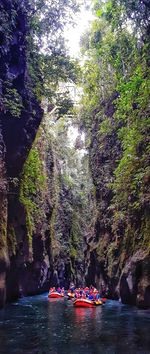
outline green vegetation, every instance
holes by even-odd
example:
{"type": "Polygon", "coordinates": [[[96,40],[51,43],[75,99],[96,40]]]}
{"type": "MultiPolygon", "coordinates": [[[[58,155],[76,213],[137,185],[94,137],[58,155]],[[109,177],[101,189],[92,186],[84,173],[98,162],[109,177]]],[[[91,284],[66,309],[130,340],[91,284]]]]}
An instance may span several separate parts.
{"type": "Polygon", "coordinates": [[[46,185],[46,177],[42,160],[42,156],[40,156],[40,152],[38,147],[35,141],[33,146],[24,165],[21,181],[20,188],[20,202],[24,205],[26,213],[26,220],[27,234],[29,246],[32,250],[32,237],[35,230],[35,226],[43,217],[43,211],[41,207],[43,202],[44,192],[46,185]]]}
{"type": "Polygon", "coordinates": [[[16,251],[17,243],[15,231],[14,227],[11,225],[9,225],[8,230],[8,248],[11,256],[14,255],[16,255],[16,251]]]}
{"type": "MultiPolygon", "coordinates": [[[[25,110],[31,108],[28,119],[23,127],[24,132],[30,133],[30,122],[32,127],[31,132],[34,136],[34,116],[36,120],[36,104],[44,102],[45,118],[30,151],[22,172],[20,184],[20,201],[24,208],[25,213],[28,245],[31,252],[34,233],[38,233],[42,240],[50,237],[43,246],[45,252],[57,265],[57,258],[66,259],[74,276],[77,262],[84,263],[83,245],[85,240],[89,247],[86,251],[90,253],[92,247],[97,256],[98,261],[106,265],[108,278],[117,276],[126,259],[140,248],[146,252],[150,252],[149,229],[149,183],[150,179],[149,156],[150,151],[149,136],[150,123],[149,114],[150,79],[149,60],[149,5],[147,1],[121,0],[93,0],[93,10],[96,17],[91,27],[81,40],[84,65],[80,69],[77,61],[70,58],[65,47],[63,33],[64,25],[72,20],[72,16],[78,9],[76,0],[45,1],[39,0],[22,2],[22,6],[15,0],[9,15],[0,4],[0,18],[4,26],[0,27],[0,34],[2,38],[2,56],[13,48],[11,46],[18,40],[18,32],[13,38],[20,10],[26,25],[26,32],[21,35],[27,48],[18,45],[19,49],[24,50],[25,59],[22,83],[15,82],[21,72],[15,74],[17,63],[13,66],[8,78],[3,76],[0,102],[4,115],[19,118],[25,110]],[[70,81],[77,82],[80,76],[84,91],[80,107],[75,118],[73,104],[65,85],[59,85],[70,81]],[[69,129],[78,127],[78,136],[73,145],[69,138],[69,129]],[[89,149],[89,156],[83,153],[85,146],[89,149]],[[85,145],[81,138],[84,130],[86,139],[85,145]],[[94,183],[94,188],[92,184],[88,159],[94,183]],[[67,116],[68,112],[73,114],[67,116]]],[[[8,236],[5,228],[2,224],[2,233],[0,248],[5,249],[7,236],[11,256],[16,254],[16,238],[14,225],[9,225],[8,236]]],[[[18,180],[14,177],[11,182],[18,189],[18,180]]]]}
{"type": "Polygon", "coordinates": [[[28,89],[30,93],[35,95],[40,102],[42,98],[47,97],[51,105],[58,105],[58,114],[61,116],[73,106],[67,92],[63,94],[58,94],[58,86],[60,82],[66,82],[67,80],[76,81],[78,74],[79,67],[76,60],[70,58],[67,52],[63,35],[63,30],[66,23],[73,21],[73,15],[78,9],[77,1],[73,0],[65,1],[66,0],[56,1],[51,1],[47,2],[40,0],[36,0],[35,2],[29,1],[28,6],[28,16],[29,32],[27,38],[27,60],[29,73],[32,80],[28,85],[28,89]]]}
{"type": "Polygon", "coordinates": [[[7,228],[5,224],[6,223],[0,225],[1,236],[0,239],[0,251],[2,250],[3,253],[3,249],[4,250],[6,246],[7,232],[7,228]]]}
{"type": "MultiPolygon", "coordinates": [[[[112,231],[112,242],[119,251],[119,257],[124,251],[129,255],[140,248],[149,250],[149,238],[147,234],[147,214],[149,210],[149,182],[150,178],[149,157],[149,131],[150,127],[149,108],[150,89],[149,54],[150,50],[149,31],[149,4],[144,1],[136,1],[116,0],[100,1],[93,1],[94,14],[98,17],[94,20],[89,32],[83,36],[81,43],[83,56],[85,53],[85,63],[83,69],[84,94],[82,100],[81,119],[92,142],[90,146],[90,159],[94,183],[99,197],[97,206],[103,210],[102,217],[105,221],[104,234],[109,226],[112,231]],[[106,194],[112,195],[107,201],[106,194]],[[109,148],[110,156],[106,153],[109,148]]],[[[97,255],[103,259],[104,255],[103,245],[98,245],[97,255]]],[[[110,256],[111,246],[108,253],[108,264],[112,256],[113,260],[115,255],[110,256]]],[[[104,235],[100,234],[101,240],[104,235]]]]}
{"type": "MultiPolygon", "coordinates": [[[[23,2],[13,1],[9,11],[5,2],[0,4],[0,29],[1,51],[0,56],[5,59],[2,63],[1,87],[0,98],[1,109],[6,115],[8,112],[11,117],[21,117],[22,112],[27,109],[27,105],[24,100],[26,96],[27,101],[35,99],[40,103],[46,96],[52,106],[58,105],[58,115],[62,116],[66,112],[72,107],[72,103],[68,96],[67,92],[60,96],[58,93],[58,86],[60,82],[65,82],[68,80],[76,81],[79,67],[76,60],[71,60],[67,52],[63,35],[64,24],[73,22],[73,15],[78,9],[77,0],[48,1],[38,0],[32,1],[28,0],[23,2]],[[9,63],[5,66],[6,56],[9,63]],[[24,72],[26,77],[21,76],[24,72]],[[8,57],[6,53],[10,53],[8,57]]],[[[34,114],[34,111],[29,114],[34,114]]]]}
{"type": "MultiPolygon", "coordinates": [[[[0,99],[1,111],[4,111],[4,114],[8,112],[11,116],[16,117],[20,117],[23,106],[22,102],[22,98],[15,86],[14,88],[13,81],[13,76],[10,72],[8,80],[8,76],[5,76],[5,68],[3,64],[3,59],[1,62],[1,82],[0,99]]],[[[0,4],[0,29],[1,47],[1,51],[0,55],[2,59],[6,54],[8,49],[11,45],[13,38],[15,30],[17,18],[17,11],[15,5],[15,1],[10,8],[10,11],[7,11],[3,3],[0,4]]],[[[5,59],[6,61],[6,56],[5,59]]]]}
{"type": "Polygon", "coordinates": [[[21,114],[21,111],[23,107],[22,100],[22,98],[15,88],[12,88],[12,83],[8,81],[4,83],[5,87],[5,94],[3,100],[4,110],[9,112],[10,113],[12,117],[17,117],[19,118],[21,114]]]}
{"type": "Polygon", "coordinates": [[[100,125],[100,126],[98,134],[103,135],[103,134],[105,135],[109,134],[108,135],[112,133],[113,127],[111,122],[109,118],[106,117],[106,119],[104,119],[100,125]]]}
{"type": "Polygon", "coordinates": [[[70,240],[69,238],[70,244],[70,256],[74,261],[77,258],[78,252],[81,246],[82,238],[82,236],[81,225],[79,213],[74,210],[72,217],[71,229],[70,236],[70,240]]]}

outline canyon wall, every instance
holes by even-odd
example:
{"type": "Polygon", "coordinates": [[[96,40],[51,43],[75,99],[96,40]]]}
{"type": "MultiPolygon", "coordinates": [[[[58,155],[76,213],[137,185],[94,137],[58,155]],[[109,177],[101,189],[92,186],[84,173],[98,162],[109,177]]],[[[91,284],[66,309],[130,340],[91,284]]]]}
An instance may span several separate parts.
{"type": "MultiPolygon", "coordinates": [[[[96,190],[95,194],[97,203],[97,215],[93,237],[87,255],[87,270],[86,279],[89,285],[92,283],[98,287],[103,294],[113,299],[120,299],[124,303],[134,305],[144,308],[150,308],[150,236],[149,232],[150,228],[149,217],[149,176],[147,172],[144,175],[142,187],[139,187],[140,191],[140,198],[136,205],[137,196],[132,191],[132,178],[130,181],[124,178],[123,182],[125,187],[124,193],[127,192],[127,198],[124,207],[115,198],[115,192],[112,187],[115,179],[115,170],[122,155],[121,143],[118,137],[116,124],[114,118],[115,108],[114,101],[117,95],[115,94],[108,102],[104,102],[102,108],[105,112],[105,116],[109,119],[110,125],[107,125],[106,131],[101,134],[99,132],[102,122],[100,113],[93,117],[94,123],[93,123],[91,143],[89,150],[90,162],[94,185],[96,190]]],[[[147,130],[144,140],[137,149],[137,154],[138,158],[141,162],[140,168],[147,166],[148,158],[145,148],[147,137],[147,130]]],[[[123,199],[123,189],[122,191],[122,201],[123,199]]]]}
{"type": "MultiPolygon", "coordinates": [[[[27,29],[28,25],[27,16],[26,5],[24,1],[17,2],[5,0],[1,2],[1,12],[0,19],[2,24],[0,32],[0,74],[1,78],[0,93],[0,162],[1,180],[0,185],[1,195],[0,214],[1,236],[0,251],[1,267],[0,265],[1,288],[0,305],[4,304],[7,294],[6,286],[8,274],[8,270],[12,263],[12,272],[15,273],[15,268],[13,268],[13,254],[15,253],[16,241],[12,221],[14,212],[16,225],[20,217],[20,211],[18,207],[19,202],[18,197],[19,193],[20,175],[24,163],[27,157],[36,133],[38,127],[42,118],[43,112],[37,99],[33,91],[33,83],[30,77],[27,65],[27,29]]],[[[11,291],[16,295],[18,285],[16,276],[15,284],[12,282],[11,291]]]]}
{"type": "MultiPolygon", "coordinates": [[[[125,39],[128,51],[133,52],[133,56],[136,60],[131,71],[127,53],[122,51],[120,59],[120,47],[112,48],[111,35],[116,46],[114,32],[105,37],[106,45],[101,53],[102,62],[99,58],[101,47],[98,26],[92,40],[97,51],[86,68],[85,82],[86,90],[85,107],[81,107],[81,130],[73,149],[67,139],[67,121],[50,115],[46,118],[41,107],[41,90],[39,86],[42,81],[37,63],[37,58],[31,47],[31,35],[26,1],[2,0],[0,6],[0,21],[4,24],[0,28],[0,228],[0,307],[4,306],[5,302],[14,300],[20,296],[37,294],[48,290],[50,285],[68,287],[72,280],[78,287],[85,284],[97,286],[101,293],[113,299],[119,299],[123,302],[145,308],[150,307],[150,270],[149,171],[148,128],[148,72],[147,47],[143,46],[143,52],[136,51],[129,35],[120,37],[120,46],[125,39]],[[88,156],[81,138],[83,126],[86,132],[86,147],[88,144],[90,172],[88,165],[88,156]],[[52,119],[52,127],[58,124],[58,128],[53,133],[49,123],[52,119]],[[123,58],[129,75],[124,75],[123,58]],[[113,64],[110,52],[114,55],[113,64]]],[[[104,34],[108,26],[103,27],[104,34]]],[[[52,103],[48,111],[54,108],[52,103]]]]}

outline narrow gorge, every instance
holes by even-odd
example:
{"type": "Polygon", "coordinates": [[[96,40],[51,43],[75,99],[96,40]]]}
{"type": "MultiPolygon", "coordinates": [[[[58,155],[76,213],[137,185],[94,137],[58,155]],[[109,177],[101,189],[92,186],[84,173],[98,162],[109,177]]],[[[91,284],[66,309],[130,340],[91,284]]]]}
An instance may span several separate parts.
{"type": "Polygon", "coordinates": [[[82,62],[70,57],[64,43],[63,29],[78,11],[78,1],[57,1],[1,0],[0,7],[0,307],[23,296],[40,294],[49,290],[50,286],[63,287],[68,288],[72,281],[77,286],[94,285],[106,297],[145,309],[150,308],[150,222],[149,115],[149,21],[150,7],[147,1],[127,2],[126,0],[92,1],[94,17],[90,27],[81,39],[82,62]],[[73,97],[70,93],[70,84],[74,91],[79,86],[80,97],[73,97]]]}

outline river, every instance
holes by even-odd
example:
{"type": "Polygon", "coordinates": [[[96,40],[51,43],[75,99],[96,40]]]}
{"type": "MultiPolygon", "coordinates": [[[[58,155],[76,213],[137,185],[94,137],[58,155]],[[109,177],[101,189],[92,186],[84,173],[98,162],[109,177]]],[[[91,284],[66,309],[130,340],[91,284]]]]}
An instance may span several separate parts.
{"type": "Polygon", "coordinates": [[[4,309],[0,311],[0,354],[60,354],[150,354],[150,311],[139,310],[133,307],[123,305],[116,301],[107,301],[105,305],[90,309],[78,308],[73,307],[71,301],[65,300],[56,300],[54,299],[48,300],[47,294],[37,296],[24,298],[16,302],[8,305],[4,309]]]}

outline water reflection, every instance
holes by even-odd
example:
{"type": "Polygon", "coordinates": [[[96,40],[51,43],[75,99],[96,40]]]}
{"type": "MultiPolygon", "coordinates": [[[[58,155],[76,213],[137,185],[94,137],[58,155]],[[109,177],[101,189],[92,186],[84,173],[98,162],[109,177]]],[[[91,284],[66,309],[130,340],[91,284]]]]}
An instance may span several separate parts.
{"type": "Polygon", "coordinates": [[[84,308],[73,308],[71,301],[64,301],[61,299],[55,299],[47,300],[47,294],[44,295],[22,299],[15,304],[10,305],[0,312],[0,354],[27,354],[84,354],[141,354],[150,354],[150,340],[149,336],[150,330],[150,313],[147,311],[141,311],[131,307],[122,305],[117,302],[108,302],[103,306],[88,309],[84,308]]]}
{"type": "Polygon", "coordinates": [[[93,320],[96,319],[96,313],[97,315],[96,308],[84,308],[80,307],[78,308],[74,308],[75,320],[76,323],[82,322],[86,320],[88,318],[89,320],[93,320]]]}

